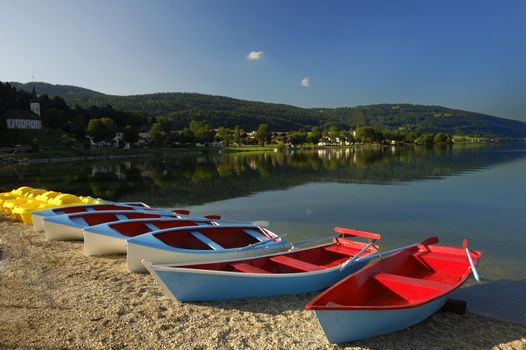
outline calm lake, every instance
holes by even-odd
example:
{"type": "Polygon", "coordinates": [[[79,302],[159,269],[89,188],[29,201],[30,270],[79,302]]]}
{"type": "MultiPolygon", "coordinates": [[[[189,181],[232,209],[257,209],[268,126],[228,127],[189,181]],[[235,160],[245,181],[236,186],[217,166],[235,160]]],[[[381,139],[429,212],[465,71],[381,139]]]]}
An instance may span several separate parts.
{"type": "Polygon", "coordinates": [[[3,192],[23,185],[27,185],[118,201],[143,201],[152,206],[170,208],[188,208],[196,215],[219,214],[228,219],[269,221],[271,230],[285,235],[289,241],[330,235],[334,226],[348,227],[382,234],[381,248],[387,249],[420,241],[431,235],[438,235],[443,244],[460,246],[463,238],[468,238],[471,248],[485,251],[479,270],[484,279],[503,279],[526,280],[526,176],[526,144],[512,146],[494,146],[474,145],[440,149],[411,148],[345,149],[287,153],[249,153],[189,155],[158,159],[141,158],[129,160],[96,161],[4,166],[0,167],[0,188],[3,192]]]}

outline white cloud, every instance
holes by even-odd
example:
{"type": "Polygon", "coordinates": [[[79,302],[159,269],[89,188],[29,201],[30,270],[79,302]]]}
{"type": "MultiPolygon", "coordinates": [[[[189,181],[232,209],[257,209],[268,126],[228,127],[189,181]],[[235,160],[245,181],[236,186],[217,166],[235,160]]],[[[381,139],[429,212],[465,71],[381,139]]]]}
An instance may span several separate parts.
{"type": "Polygon", "coordinates": [[[310,87],[310,77],[306,77],[301,80],[301,86],[304,87],[310,87]]]}
{"type": "Polygon", "coordinates": [[[249,60],[252,61],[259,60],[263,58],[263,51],[252,51],[245,57],[249,60]]]}

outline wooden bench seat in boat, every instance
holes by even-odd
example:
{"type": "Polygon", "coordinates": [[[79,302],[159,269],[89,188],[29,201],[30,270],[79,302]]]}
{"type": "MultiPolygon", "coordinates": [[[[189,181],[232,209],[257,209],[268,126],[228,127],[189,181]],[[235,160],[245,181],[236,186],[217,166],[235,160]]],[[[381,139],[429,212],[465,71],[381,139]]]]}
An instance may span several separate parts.
{"type": "Polygon", "coordinates": [[[190,232],[190,234],[199,240],[207,245],[214,250],[224,250],[224,248],[201,233],[200,232],[192,231],[194,232],[190,232]]]}
{"type": "Polygon", "coordinates": [[[160,230],[158,227],[150,223],[146,223],[145,226],[152,231],[155,231],[160,230]]]}
{"type": "Polygon", "coordinates": [[[340,254],[350,256],[348,257],[353,256],[357,253],[356,249],[339,245],[331,245],[326,247],[325,246],[324,250],[340,254]]]}
{"type": "Polygon", "coordinates": [[[270,260],[279,264],[296,269],[301,271],[308,272],[317,271],[325,269],[325,267],[317,265],[312,264],[301,260],[285,256],[275,256],[270,258],[270,260]]]}
{"type": "Polygon", "coordinates": [[[244,230],[244,232],[248,234],[259,241],[261,241],[260,242],[268,239],[269,238],[265,236],[258,232],[254,230],[244,230]]]}
{"type": "Polygon", "coordinates": [[[434,252],[427,252],[414,256],[419,260],[425,264],[429,268],[436,272],[433,277],[428,278],[432,280],[439,280],[443,279],[444,283],[448,281],[447,275],[450,275],[449,280],[457,282],[460,274],[464,269],[467,262],[467,256],[450,255],[434,252]]]}
{"type": "Polygon", "coordinates": [[[432,252],[427,252],[425,253],[417,256],[425,260],[431,260],[445,262],[461,263],[464,264],[467,260],[467,256],[460,256],[450,255],[440,254],[432,252]]]}
{"type": "Polygon", "coordinates": [[[387,287],[400,296],[410,302],[417,302],[448,291],[452,289],[452,285],[431,280],[422,279],[387,273],[378,273],[373,277],[382,284],[387,287]]]}
{"type": "Polygon", "coordinates": [[[269,271],[262,269],[246,263],[230,263],[229,265],[238,271],[242,272],[251,273],[270,273],[269,271]]]}

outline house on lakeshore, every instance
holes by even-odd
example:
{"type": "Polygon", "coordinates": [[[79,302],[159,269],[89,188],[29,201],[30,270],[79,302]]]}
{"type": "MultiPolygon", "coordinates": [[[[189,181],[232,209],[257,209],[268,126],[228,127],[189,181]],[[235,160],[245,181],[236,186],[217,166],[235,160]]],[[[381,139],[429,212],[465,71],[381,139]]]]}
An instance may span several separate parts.
{"type": "Polygon", "coordinates": [[[42,124],[40,112],[40,104],[34,87],[33,87],[31,100],[30,105],[30,110],[16,109],[10,109],[4,114],[4,118],[6,122],[7,129],[42,129],[42,124]]]}
{"type": "Polygon", "coordinates": [[[118,129],[114,136],[111,140],[105,141],[96,142],[92,136],[86,136],[87,140],[88,138],[92,147],[105,148],[112,147],[117,148],[123,145],[125,149],[131,148],[130,147],[129,143],[125,142],[123,139],[124,133],[122,129],[118,129]]]}

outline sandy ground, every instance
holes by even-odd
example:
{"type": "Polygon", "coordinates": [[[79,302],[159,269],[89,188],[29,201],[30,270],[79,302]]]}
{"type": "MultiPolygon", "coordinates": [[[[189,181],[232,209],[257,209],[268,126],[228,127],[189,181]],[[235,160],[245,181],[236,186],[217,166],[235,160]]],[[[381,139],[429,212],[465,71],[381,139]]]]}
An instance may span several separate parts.
{"type": "Polygon", "coordinates": [[[253,348],[258,349],[325,349],[354,348],[377,349],[526,349],[526,326],[495,320],[472,314],[461,315],[439,312],[421,324],[401,332],[343,346],[329,344],[313,313],[303,309],[304,304],[314,295],[303,295],[241,300],[217,303],[177,303],[165,297],[150,275],[129,273],[123,257],[85,257],[82,252],[82,242],[47,242],[42,233],[34,233],[31,227],[0,216],[0,349],[60,349],[64,348],[83,349],[223,349],[253,348]]]}

